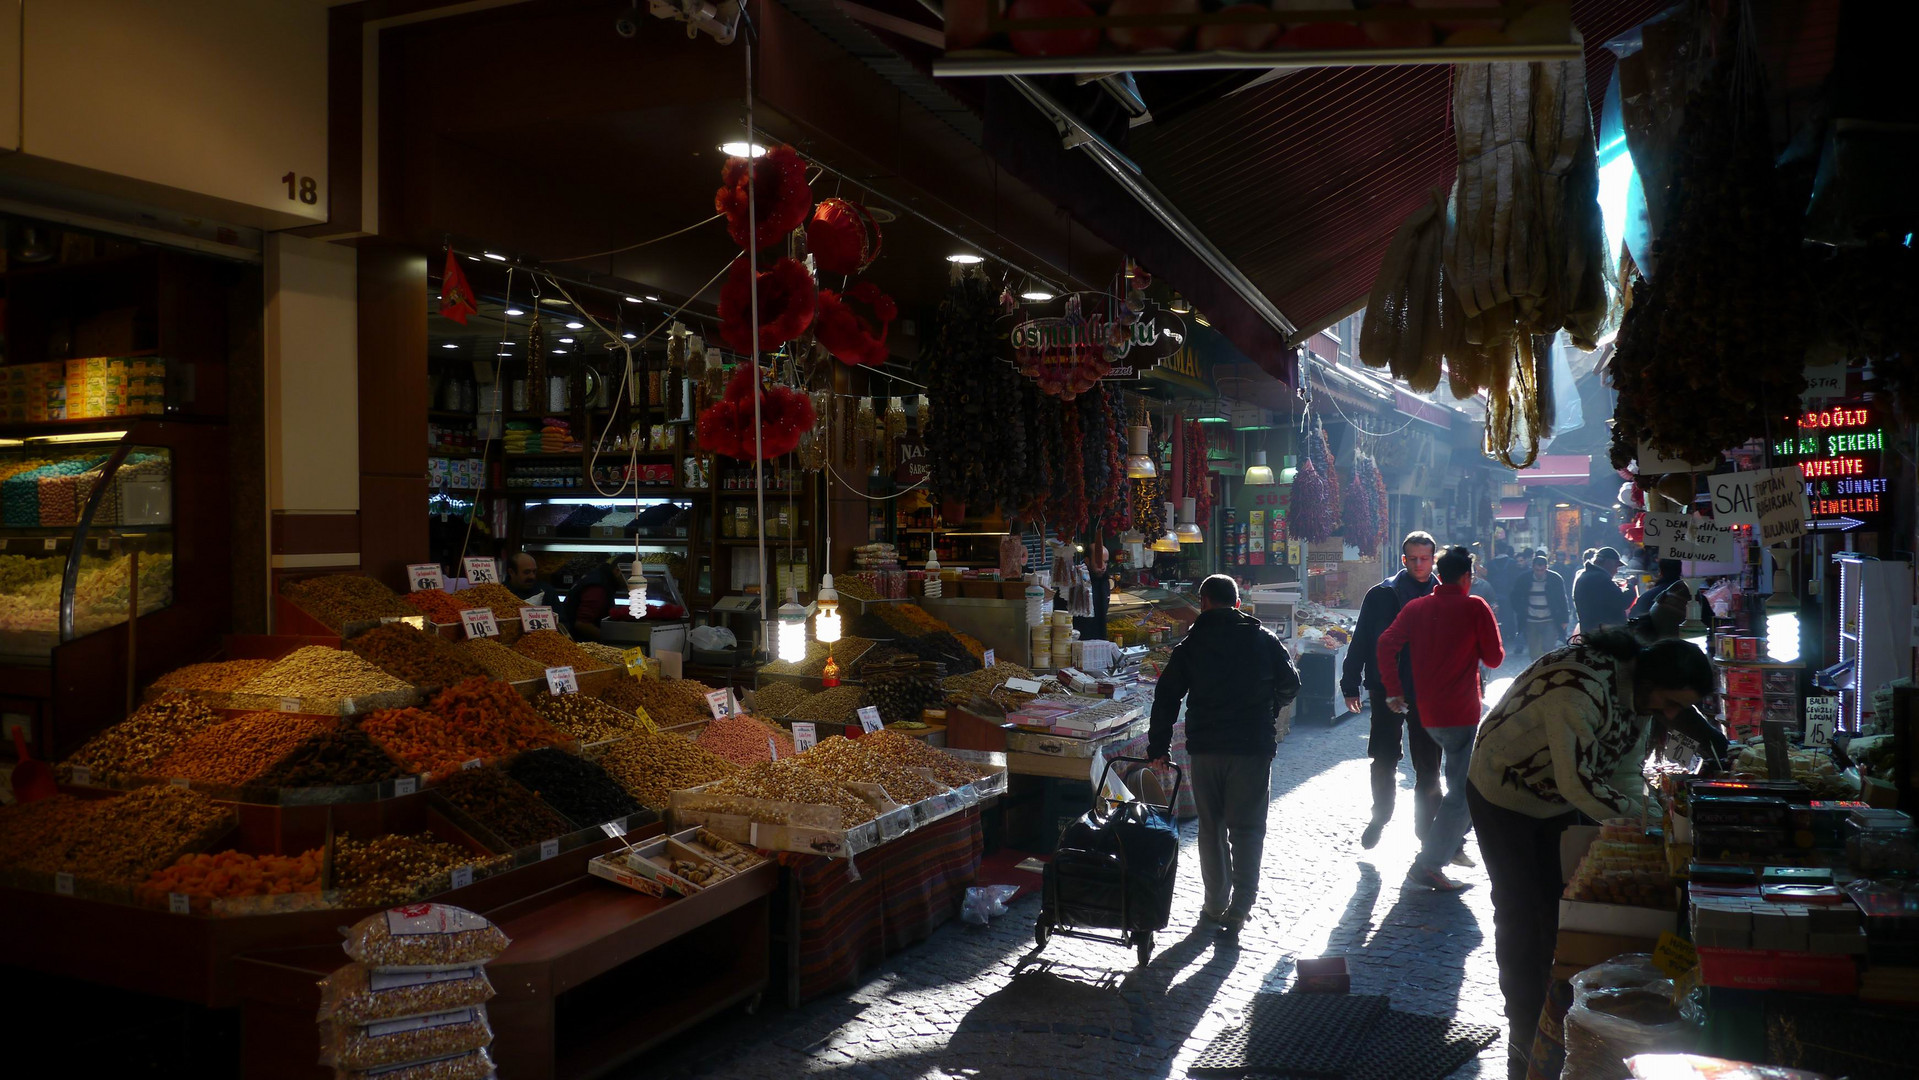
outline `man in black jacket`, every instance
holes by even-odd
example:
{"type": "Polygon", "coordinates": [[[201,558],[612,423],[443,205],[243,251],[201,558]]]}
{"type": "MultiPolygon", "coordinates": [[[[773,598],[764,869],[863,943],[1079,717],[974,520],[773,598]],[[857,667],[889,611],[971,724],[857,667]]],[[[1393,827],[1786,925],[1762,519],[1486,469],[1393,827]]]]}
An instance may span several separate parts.
{"type": "Polygon", "coordinates": [[[1509,601],[1515,612],[1514,619],[1521,628],[1525,649],[1530,659],[1537,659],[1565,642],[1568,617],[1567,591],[1563,578],[1550,568],[1550,556],[1544,548],[1537,550],[1533,556],[1531,572],[1514,583],[1509,601]]]}
{"type": "Polygon", "coordinates": [[[1366,592],[1343,669],[1340,685],[1348,711],[1359,712],[1362,684],[1370,696],[1371,720],[1368,753],[1371,759],[1372,817],[1361,838],[1363,848],[1375,847],[1394,810],[1398,785],[1398,765],[1402,755],[1402,727],[1415,772],[1414,831],[1422,842],[1440,806],[1440,748],[1419,721],[1409,651],[1400,654],[1400,685],[1410,688],[1404,714],[1389,708],[1376,659],[1377,641],[1405,604],[1433,591],[1436,542],[1430,533],[1415,530],[1402,541],[1402,570],[1366,592]]]}
{"type": "Polygon", "coordinates": [[[1603,628],[1625,626],[1628,620],[1627,610],[1632,598],[1631,593],[1615,584],[1613,579],[1624,560],[1616,549],[1609,546],[1599,548],[1578,574],[1574,584],[1574,605],[1581,635],[1590,634],[1603,628]]]}
{"type": "Polygon", "coordinates": [[[1286,647],[1252,615],[1238,610],[1238,587],[1231,577],[1213,574],[1200,585],[1201,612],[1162,670],[1156,689],[1148,742],[1148,757],[1163,765],[1184,698],[1193,792],[1198,811],[1198,848],[1205,894],[1202,916],[1219,924],[1224,933],[1236,933],[1249,914],[1257,894],[1270,793],[1271,767],[1277,744],[1276,716],[1296,698],[1300,684],[1286,647]]]}

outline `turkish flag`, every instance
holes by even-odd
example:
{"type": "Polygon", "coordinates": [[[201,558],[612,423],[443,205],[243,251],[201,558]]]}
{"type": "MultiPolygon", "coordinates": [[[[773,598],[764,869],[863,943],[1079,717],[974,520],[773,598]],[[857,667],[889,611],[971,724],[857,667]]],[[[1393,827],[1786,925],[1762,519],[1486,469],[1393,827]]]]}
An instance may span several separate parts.
{"type": "Polygon", "coordinates": [[[476,298],[454,252],[449,248],[447,252],[439,311],[441,315],[465,325],[469,316],[477,312],[476,298]]]}

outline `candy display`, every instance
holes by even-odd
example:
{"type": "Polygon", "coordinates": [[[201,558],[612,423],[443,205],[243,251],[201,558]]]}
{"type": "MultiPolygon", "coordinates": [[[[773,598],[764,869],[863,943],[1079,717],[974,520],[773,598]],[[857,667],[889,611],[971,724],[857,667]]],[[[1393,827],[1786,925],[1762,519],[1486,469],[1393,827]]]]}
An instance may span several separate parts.
{"type": "Polygon", "coordinates": [[[398,972],[381,970],[369,965],[349,962],[320,980],[322,1000],[318,1018],[358,1024],[484,1004],[496,994],[482,965],[436,971],[398,972]]]}
{"type": "Polygon", "coordinates": [[[398,679],[430,691],[476,676],[485,677],[490,673],[471,657],[437,634],[397,622],[375,627],[347,641],[345,647],[358,656],[398,679]]]}
{"type": "Polygon", "coordinates": [[[565,666],[573,667],[577,672],[596,669],[601,666],[592,655],[582,650],[569,639],[555,630],[540,630],[522,636],[513,646],[513,650],[539,663],[543,674],[545,668],[565,666]]]}
{"type": "Polygon", "coordinates": [[[460,866],[473,866],[477,871],[503,865],[504,857],[487,859],[459,846],[438,839],[428,832],[415,835],[389,834],[362,841],[342,833],[337,838],[333,860],[334,881],[345,907],[362,907],[397,903],[446,888],[449,871],[460,866]]]}
{"type": "Polygon", "coordinates": [[[564,815],[578,827],[586,828],[637,813],[641,808],[621,785],[598,763],[555,749],[539,749],[520,754],[504,766],[506,774],[564,815]]]}
{"type": "Polygon", "coordinates": [[[474,677],[440,692],[427,707],[376,711],[362,720],[363,729],[380,745],[418,771],[440,773],[460,768],[466,761],[504,758],[527,750],[569,741],[542,718],[510,686],[474,677]]]}
{"type": "Polygon", "coordinates": [[[835,781],[879,784],[893,802],[903,805],[929,798],[940,793],[941,787],[853,741],[840,736],[832,736],[820,742],[795,761],[835,781]]]}
{"type": "Polygon", "coordinates": [[[263,711],[243,714],[200,731],[154,765],[155,774],[169,778],[181,777],[199,783],[230,786],[243,785],[271,768],[309,738],[338,726],[338,718],[263,711]]]}
{"type": "Polygon", "coordinates": [[[254,782],[262,787],[292,788],[370,784],[410,775],[409,770],[370,738],[360,727],[335,725],[306,739],[282,757],[278,763],[257,777],[254,782]]]}
{"type": "Polygon", "coordinates": [[[789,710],[787,718],[797,720],[834,723],[844,723],[852,720],[856,714],[857,709],[866,703],[865,690],[858,686],[843,685],[830,688],[809,696],[789,710]]]}
{"type": "Polygon", "coordinates": [[[307,646],[296,650],[242,685],[239,693],[276,697],[326,701],[409,692],[410,686],[351,653],[322,646],[307,646]]]}
{"type": "MultiPolygon", "coordinates": [[[[0,627],[0,631],[58,633],[65,558],[9,557],[0,571],[0,627]]],[[[103,558],[89,551],[82,557],[74,604],[76,630],[83,635],[125,621],[129,600],[130,560],[126,554],[103,558]]],[[[140,569],[140,611],[144,614],[161,609],[172,602],[172,558],[167,553],[143,552],[140,569]]]]}
{"type": "MultiPolygon", "coordinates": [[[[875,819],[878,815],[876,807],[853,794],[850,790],[793,760],[759,764],[717,782],[704,791],[710,796],[833,806],[840,810],[840,828],[848,828],[875,819]]],[[[721,803],[707,802],[703,808],[716,812],[736,813],[769,823],[785,823],[786,815],[762,806],[746,803],[731,807],[721,803]]]]}
{"type": "Polygon", "coordinates": [[[240,686],[272,665],[275,661],[262,659],[245,659],[187,665],[158,677],[150,686],[155,689],[189,690],[213,693],[228,693],[238,690],[240,686]]]}
{"type": "Polygon", "coordinates": [[[102,778],[153,776],[153,766],[203,729],[220,721],[220,715],[191,696],[178,693],[168,693],[143,704],[125,720],[97,734],[66,760],[67,765],[88,768],[102,778]]]}
{"type": "Polygon", "coordinates": [[[1643,826],[1636,821],[1620,820],[1603,823],[1601,835],[1588,850],[1565,890],[1565,897],[1572,900],[1674,910],[1677,903],[1663,841],[1659,836],[1649,836],[1643,826]]]}
{"type": "Polygon", "coordinates": [[[598,696],[602,701],[624,710],[643,709],[662,728],[704,721],[711,716],[704,696],[711,688],[694,680],[668,680],[617,678],[598,696]]]}
{"type": "Polygon", "coordinates": [[[775,747],[780,758],[793,758],[795,751],[791,736],[782,729],[747,714],[735,714],[711,720],[695,738],[698,745],[736,764],[744,766],[771,760],[775,747]]]}
{"type": "Polygon", "coordinates": [[[376,579],[359,575],[339,574],[296,579],[282,584],[280,592],[305,612],[337,631],[353,623],[393,617],[416,616],[419,611],[403,602],[400,596],[376,579]]]}
{"type": "Polygon", "coordinates": [[[520,654],[490,638],[476,638],[460,642],[456,647],[466,657],[484,669],[492,679],[514,682],[543,678],[545,668],[537,662],[520,654]]]}
{"type": "Polygon", "coordinates": [[[457,770],[434,788],[436,794],[461,810],[512,848],[526,846],[573,831],[567,820],[519,783],[495,767],[457,770]]]}
{"type": "Polygon", "coordinates": [[[671,791],[699,786],[737,771],[737,766],[681,736],[669,734],[656,735],[638,734],[612,745],[597,758],[598,763],[645,806],[665,807],[671,791]]]}
{"type": "Polygon", "coordinates": [[[197,900],[294,894],[309,894],[317,897],[321,890],[322,849],[314,848],[293,856],[271,854],[257,855],[231,850],[210,854],[181,855],[173,864],[150,875],[140,890],[150,902],[162,900],[169,894],[182,894],[197,900]]]}
{"type": "Polygon", "coordinates": [[[645,712],[631,713],[577,693],[556,695],[542,691],[533,698],[534,709],[555,727],[583,743],[592,743],[621,738],[636,732],[658,732],[657,728],[645,712]]]}
{"type": "Polygon", "coordinates": [[[446,967],[487,963],[501,955],[510,943],[505,934],[485,918],[459,907],[434,902],[371,914],[346,930],[343,948],[352,960],[377,967],[394,968],[446,967]]]}

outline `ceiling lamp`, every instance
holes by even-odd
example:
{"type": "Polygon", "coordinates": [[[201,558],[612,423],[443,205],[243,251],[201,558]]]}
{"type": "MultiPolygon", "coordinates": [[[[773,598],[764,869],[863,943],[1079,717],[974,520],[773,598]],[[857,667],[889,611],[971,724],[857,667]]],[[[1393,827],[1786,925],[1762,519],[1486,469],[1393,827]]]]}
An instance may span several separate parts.
{"type": "Polygon", "coordinates": [[[1219,400],[1215,399],[1211,404],[1199,406],[1194,418],[1197,423],[1204,424],[1222,424],[1227,423],[1229,418],[1228,413],[1219,400]]]}
{"type": "Polygon", "coordinates": [[[1298,470],[1297,471],[1296,456],[1287,454],[1283,459],[1283,466],[1279,473],[1278,482],[1283,485],[1289,485],[1295,482],[1298,470]]]}
{"type": "Polygon", "coordinates": [[[1274,472],[1267,463],[1267,452],[1263,449],[1251,451],[1252,464],[1246,469],[1243,482],[1249,486],[1272,486],[1275,482],[1274,472]]]}
{"type": "Polygon", "coordinates": [[[972,253],[956,253],[946,256],[946,262],[961,265],[976,265],[984,262],[983,256],[972,253]]]}
{"type": "Polygon", "coordinates": [[[828,572],[823,575],[821,587],[816,597],[817,611],[815,622],[815,637],[820,643],[829,645],[841,639],[841,619],[838,613],[838,594],[834,586],[832,573],[828,572]]]}
{"type": "Polygon", "coordinates": [[[1167,304],[1168,310],[1173,313],[1183,315],[1191,314],[1193,310],[1192,305],[1179,294],[1174,292],[1167,304]]]}
{"type": "Polygon", "coordinates": [[[507,257],[501,254],[490,252],[484,252],[484,257],[488,260],[503,262],[507,261],[507,257]]]}
{"type": "Polygon", "coordinates": [[[718,149],[730,157],[758,157],[766,154],[766,147],[760,144],[743,141],[732,141],[721,144],[718,149]]]}
{"type": "Polygon", "coordinates": [[[578,321],[572,321],[565,324],[565,329],[576,331],[583,329],[585,324],[578,321]]]}
{"type": "Polygon", "coordinates": [[[1241,404],[1234,407],[1231,414],[1231,425],[1234,431],[1261,431],[1273,429],[1274,425],[1271,419],[1262,408],[1254,405],[1241,404]]]}
{"type": "Polygon", "coordinates": [[[1142,425],[1129,428],[1129,452],[1125,465],[1127,479],[1144,479],[1158,477],[1158,470],[1149,453],[1149,427],[1142,425]]]}
{"type": "Polygon", "coordinates": [[[1163,520],[1166,526],[1165,531],[1151,545],[1152,551],[1176,553],[1180,548],[1180,539],[1174,530],[1175,510],[1173,502],[1163,503],[1163,520]]]}
{"type": "Polygon", "coordinates": [[[628,614],[630,618],[637,621],[645,619],[648,590],[643,571],[641,573],[630,575],[628,585],[628,614]]]}
{"type": "Polygon", "coordinates": [[[508,317],[516,317],[526,314],[522,309],[515,307],[510,307],[504,310],[504,315],[508,317]]]}
{"type": "Polygon", "coordinates": [[[1186,497],[1181,500],[1180,518],[1175,534],[1177,542],[1181,544],[1198,544],[1204,542],[1204,538],[1196,521],[1196,498],[1186,497]]]}
{"type": "Polygon", "coordinates": [[[1211,328],[1212,325],[1207,317],[1202,313],[1196,311],[1191,314],[1194,322],[1203,327],[1211,328]]]}
{"type": "Polygon", "coordinates": [[[1039,285],[1029,282],[1026,290],[1021,293],[1021,298],[1030,302],[1041,303],[1048,302],[1056,298],[1054,293],[1039,285]]]}
{"type": "Polygon", "coordinates": [[[778,609],[778,659],[791,663],[798,663],[805,660],[807,651],[806,640],[806,610],[797,604],[797,589],[789,589],[788,601],[778,609]]]}
{"type": "Polygon", "coordinates": [[[455,343],[450,342],[442,344],[442,349],[457,349],[459,346],[455,343]]]}

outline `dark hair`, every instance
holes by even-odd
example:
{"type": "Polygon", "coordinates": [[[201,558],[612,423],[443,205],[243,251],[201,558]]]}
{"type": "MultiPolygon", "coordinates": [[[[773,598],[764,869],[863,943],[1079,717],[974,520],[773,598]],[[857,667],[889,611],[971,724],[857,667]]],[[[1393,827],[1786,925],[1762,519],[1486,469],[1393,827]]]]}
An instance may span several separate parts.
{"type": "Polygon", "coordinates": [[[1401,544],[1402,556],[1406,553],[1407,548],[1414,545],[1423,545],[1433,551],[1437,551],[1438,546],[1435,538],[1428,532],[1421,530],[1417,530],[1407,534],[1401,544]]]}
{"type": "Polygon", "coordinates": [[[1237,584],[1232,577],[1222,574],[1214,574],[1203,580],[1199,588],[1200,598],[1218,607],[1236,607],[1239,597],[1237,584]]]}
{"type": "Polygon", "coordinates": [[[1474,557],[1470,550],[1462,546],[1450,546],[1436,561],[1436,570],[1442,583],[1453,584],[1474,570],[1474,557]]]}
{"type": "Polygon", "coordinates": [[[1609,562],[1622,565],[1624,561],[1619,551],[1611,546],[1598,548],[1590,561],[1601,562],[1609,562]]]}
{"type": "Polygon", "coordinates": [[[1661,558],[1658,562],[1658,572],[1661,580],[1672,580],[1682,578],[1683,563],[1679,560],[1661,558]]]}
{"type": "Polygon", "coordinates": [[[1582,636],[1583,646],[1620,660],[1634,661],[1634,680],[1660,690],[1690,689],[1703,697],[1710,696],[1715,690],[1716,679],[1710,660],[1699,647],[1683,639],[1666,639],[1644,646],[1628,629],[1613,627],[1582,636]]]}

